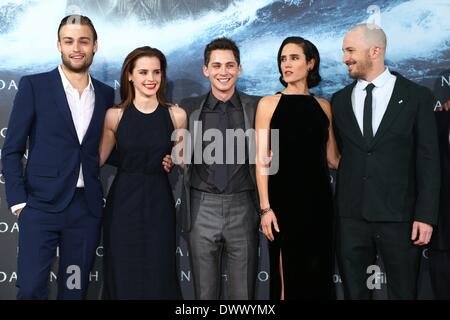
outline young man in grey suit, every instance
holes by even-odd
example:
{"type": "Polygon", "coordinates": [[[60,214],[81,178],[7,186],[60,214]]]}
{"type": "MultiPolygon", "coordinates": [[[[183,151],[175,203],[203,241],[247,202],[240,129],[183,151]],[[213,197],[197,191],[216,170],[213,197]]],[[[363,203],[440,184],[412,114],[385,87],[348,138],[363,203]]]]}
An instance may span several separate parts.
{"type": "Polygon", "coordinates": [[[211,84],[210,92],[202,96],[182,100],[180,104],[186,111],[189,118],[189,133],[200,140],[194,141],[194,155],[184,167],[182,201],[183,232],[188,232],[188,239],[196,299],[219,299],[221,291],[221,262],[223,256],[227,264],[227,286],[229,299],[254,299],[254,294],[257,269],[258,232],[259,218],[257,206],[254,162],[253,139],[225,139],[227,129],[232,129],[234,133],[241,134],[246,130],[254,128],[254,120],[259,97],[250,96],[236,90],[236,83],[241,70],[239,49],[231,39],[220,38],[212,41],[205,47],[203,72],[211,84]],[[208,134],[217,134],[223,138],[223,144],[221,138],[207,139],[208,134]],[[215,151],[210,154],[215,159],[206,159],[209,152],[215,146],[215,151]],[[238,140],[232,147],[232,140],[238,140]]]}
{"type": "Polygon", "coordinates": [[[349,75],[357,81],[334,94],[332,101],[334,115],[336,139],[342,156],[338,171],[336,192],[338,215],[337,219],[338,233],[337,245],[339,265],[344,287],[345,299],[369,299],[373,289],[380,289],[380,284],[368,277],[378,268],[375,264],[377,252],[381,257],[386,270],[388,298],[393,299],[415,299],[420,257],[420,247],[428,243],[437,220],[440,178],[437,134],[433,111],[434,99],[430,90],[406,79],[397,73],[392,73],[385,66],[386,36],[382,29],[375,25],[363,24],[354,27],[346,34],[343,43],[343,61],[348,67],[349,75]]]}

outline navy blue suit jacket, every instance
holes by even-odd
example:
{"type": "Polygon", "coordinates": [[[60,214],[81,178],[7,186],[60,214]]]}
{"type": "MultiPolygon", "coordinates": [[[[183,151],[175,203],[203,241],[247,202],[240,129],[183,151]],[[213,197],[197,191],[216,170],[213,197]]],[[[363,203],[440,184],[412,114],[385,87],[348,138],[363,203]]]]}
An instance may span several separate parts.
{"type": "Polygon", "coordinates": [[[86,198],[90,211],[96,216],[100,216],[102,211],[102,188],[99,176],[99,143],[102,131],[106,110],[114,104],[114,89],[92,78],[95,96],[95,105],[91,121],[81,145],[78,139],[58,69],[51,72],[22,77],[15,99],[2,152],[2,162],[5,181],[7,201],[10,207],[17,204],[26,202],[30,207],[49,212],[60,212],[66,208],[75,193],[80,167],[82,163],[86,198]],[[29,142],[29,149],[27,163],[24,169],[22,159],[27,147],[27,138],[29,142]]]}

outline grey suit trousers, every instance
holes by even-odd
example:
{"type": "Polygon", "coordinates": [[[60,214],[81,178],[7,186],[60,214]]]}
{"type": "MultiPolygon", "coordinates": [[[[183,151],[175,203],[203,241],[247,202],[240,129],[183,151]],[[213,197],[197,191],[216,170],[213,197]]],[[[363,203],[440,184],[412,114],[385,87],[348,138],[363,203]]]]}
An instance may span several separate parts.
{"type": "Polygon", "coordinates": [[[257,252],[259,236],[258,232],[259,218],[250,192],[245,192],[228,195],[214,194],[202,192],[191,189],[191,202],[192,228],[188,237],[189,241],[190,253],[196,299],[205,300],[215,300],[220,299],[222,268],[222,257],[226,260],[227,278],[226,282],[229,300],[243,300],[254,299],[255,285],[257,272],[258,256],[257,252]]]}

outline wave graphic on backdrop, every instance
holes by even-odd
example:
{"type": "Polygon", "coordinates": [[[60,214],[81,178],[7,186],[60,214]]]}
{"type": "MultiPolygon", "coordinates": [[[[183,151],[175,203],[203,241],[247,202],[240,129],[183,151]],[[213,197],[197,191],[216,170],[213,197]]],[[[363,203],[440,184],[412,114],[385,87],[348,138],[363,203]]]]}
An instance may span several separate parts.
{"type": "MultiPolygon", "coordinates": [[[[90,16],[98,32],[100,48],[98,57],[113,62],[122,61],[127,53],[138,46],[149,45],[157,47],[169,54],[173,51],[208,38],[210,34],[218,34],[225,35],[239,30],[251,24],[256,17],[256,11],[273,1],[263,0],[254,0],[252,1],[241,1],[231,5],[222,12],[212,12],[181,20],[177,20],[162,24],[152,24],[152,20],[145,23],[138,19],[131,17],[118,18],[110,22],[104,17],[92,15],[81,8],[81,13],[90,16]]],[[[17,17],[11,16],[7,19],[3,19],[2,24],[12,24],[11,19],[17,19],[18,23],[1,35],[0,44],[0,58],[3,62],[2,69],[40,69],[59,60],[59,55],[55,52],[56,36],[56,29],[62,17],[66,15],[66,1],[27,1],[16,1],[17,10],[17,17]]],[[[0,12],[6,11],[6,6],[1,6],[0,12]]]]}
{"type": "MultiPolygon", "coordinates": [[[[118,77],[120,65],[127,53],[136,47],[146,45],[157,47],[167,54],[169,65],[169,76],[175,87],[184,83],[196,94],[207,89],[208,85],[201,72],[203,49],[206,44],[215,37],[228,36],[236,40],[241,49],[243,71],[239,84],[240,88],[252,94],[270,94],[280,89],[276,59],[277,50],[282,40],[289,35],[299,35],[309,39],[317,45],[322,57],[321,73],[324,80],[317,90],[318,94],[328,96],[348,81],[345,66],[342,62],[341,43],[345,31],[355,24],[367,21],[370,15],[368,9],[373,0],[351,1],[288,0],[282,1],[260,0],[226,1],[227,8],[219,11],[212,10],[192,12],[186,17],[166,22],[169,18],[154,19],[155,12],[133,15],[125,14],[120,18],[120,11],[115,10],[118,4],[130,1],[105,1],[111,7],[102,7],[103,15],[96,10],[81,7],[81,12],[92,18],[99,34],[99,51],[95,59],[93,71],[100,79],[109,82],[118,77]],[[112,11],[116,12],[113,20],[109,18],[112,11]]],[[[450,64],[449,36],[450,32],[450,7],[447,0],[421,1],[394,0],[380,5],[380,21],[388,37],[388,52],[387,57],[390,67],[410,77],[432,77],[450,64]]],[[[60,60],[56,47],[56,30],[61,17],[66,14],[68,3],[64,1],[0,0],[0,69],[27,74],[52,69],[60,60]]],[[[184,94],[178,88],[172,92],[175,96],[184,94]]]]}

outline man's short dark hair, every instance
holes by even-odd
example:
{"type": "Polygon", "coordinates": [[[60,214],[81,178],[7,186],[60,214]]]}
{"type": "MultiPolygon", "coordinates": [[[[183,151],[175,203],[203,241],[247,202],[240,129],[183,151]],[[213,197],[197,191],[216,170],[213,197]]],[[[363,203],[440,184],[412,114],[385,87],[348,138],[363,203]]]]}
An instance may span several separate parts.
{"type": "Polygon", "coordinates": [[[208,65],[210,60],[211,52],[215,50],[230,50],[232,51],[238,65],[240,65],[240,53],[239,49],[234,41],[228,38],[224,37],[220,38],[215,39],[208,44],[205,48],[204,53],[204,65],[206,66],[208,65]]]}
{"type": "Polygon", "coordinates": [[[93,34],[93,38],[94,42],[97,41],[97,33],[94,26],[92,22],[87,16],[80,15],[74,14],[76,15],[71,15],[67,16],[62,19],[58,29],[58,38],[60,41],[60,31],[63,26],[69,24],[75,24],[84,25],[88,26],[91,30],[93,34]]]}

